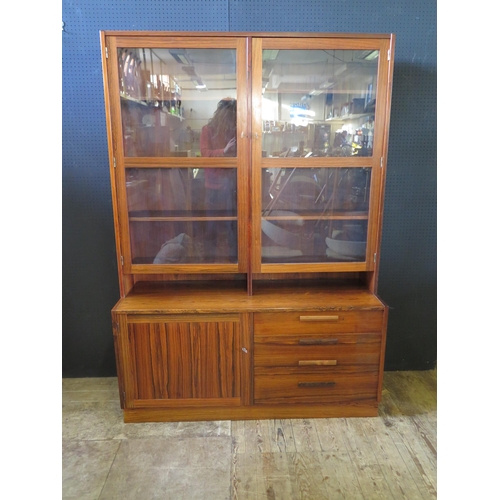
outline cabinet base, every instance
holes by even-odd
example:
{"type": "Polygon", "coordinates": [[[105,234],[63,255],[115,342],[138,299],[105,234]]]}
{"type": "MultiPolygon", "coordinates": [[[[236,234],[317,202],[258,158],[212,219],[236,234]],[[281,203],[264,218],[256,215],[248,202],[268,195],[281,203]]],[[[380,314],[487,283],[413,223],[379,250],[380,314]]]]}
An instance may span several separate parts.
{"type": "Polygon", "coordinates": [[[373,404],[331,405],[275,405],[263,406],[259,405],[233,408],[206,408],[172,409],[124,409],[124,423],[131,423],[189,421],[232,420],[283,419],[318,418],[378,417],[378,403],[373,404]]]}

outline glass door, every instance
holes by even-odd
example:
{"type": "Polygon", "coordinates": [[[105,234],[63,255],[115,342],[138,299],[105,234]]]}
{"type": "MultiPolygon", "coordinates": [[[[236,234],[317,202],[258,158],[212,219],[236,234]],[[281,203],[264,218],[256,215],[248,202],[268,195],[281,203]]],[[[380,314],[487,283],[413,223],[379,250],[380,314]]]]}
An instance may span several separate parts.
{"type": "Polygon", "coordinates": [[[287,40],[270,38],[253,40],[253,82],[252,93],[253,123],[252,161],[254,194],[252,199],[253,233],[256,243],[252,256],[252,271],[257,272],[278,272],[368,271],[373,269],[375,234],[379,203],[378,196],[372,196],[379,188],[386,92],[387,59],[388,41],[371,39],[317,38],[287,40]]]}
{"type": "Polygon", "coordinates": [[[112,105],[117,133],[116,175],[124,189],[118,195],[124,271],[130,273],[182,273],[245,272],[247,263],[247,232],[238,221],[247,219],[248,193],[238,188],[241,184],[248,185],[247,143],[245,131],[247,108],[246,44],[244,39],[195,37],[187,38],[152,36],[139,38],[120,36],[112,40],[112,62],[114,81],[110,83],[116,90],[112,105]]]}

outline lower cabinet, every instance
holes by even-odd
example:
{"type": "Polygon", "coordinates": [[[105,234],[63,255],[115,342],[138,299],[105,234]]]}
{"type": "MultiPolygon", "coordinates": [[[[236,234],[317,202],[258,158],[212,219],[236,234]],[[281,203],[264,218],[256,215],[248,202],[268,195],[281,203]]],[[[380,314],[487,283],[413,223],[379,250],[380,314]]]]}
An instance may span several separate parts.
{"type": "Polygon", "coordinates": [[[159,310],[160,297],[148,307],[139,297],[125,298],[112,312],[121,402],[126,422],[279,418],[297,418],[365,416],[376,416],[381,394],[387,313],[385,305],[372,301],[368,304],[356,303],[359,310],[348,310],[350,305],[330,303],[329,310],[315,310],[306,302],[301,305],[308,308],[293,311],[279,312],[278,304],[264,298],[256,302],[249,298],[234,301],[232,307],[240,308],[240,312],[213,311],[174,313],[159,310]]]}

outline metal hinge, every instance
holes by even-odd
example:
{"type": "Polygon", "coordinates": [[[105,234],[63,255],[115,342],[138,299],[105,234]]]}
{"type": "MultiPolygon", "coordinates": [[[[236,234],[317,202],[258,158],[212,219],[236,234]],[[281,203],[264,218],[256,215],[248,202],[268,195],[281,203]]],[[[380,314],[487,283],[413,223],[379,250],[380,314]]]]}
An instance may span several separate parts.
{"type": "Polygon", "coordinates": [[[116,159],[117,158],[113,157],[113,167],[116,168],[116,159]]]}
{"type": "Polygon", "coordinates": [[[374,253],[374,255],[373,259],[374,263],[376,263],[377,255],[377,253],[374,253]]]}
{"type": "Polygon", "coordinates": [[[106,45],[105,50],[105,57],[107,58],[109,57],[108,52],[108,48],[106,45]]]}
{"type": "Polygon", "coordinates": [[[123,256],[120,256],[121,265],[123,266],[124,264],[124,260],[123,256]]]}
{"type": "Polygon", "coordinates": [[[388,52],[388,61],[392,60],[391,59],[391,49],[389,49],[388,52]]]}
{"type": "Polygon", "coordinates": [[[384,159],[385,158],[381,157],[380,162],[380,167],[383,168],[383,163],[384,159]]]}

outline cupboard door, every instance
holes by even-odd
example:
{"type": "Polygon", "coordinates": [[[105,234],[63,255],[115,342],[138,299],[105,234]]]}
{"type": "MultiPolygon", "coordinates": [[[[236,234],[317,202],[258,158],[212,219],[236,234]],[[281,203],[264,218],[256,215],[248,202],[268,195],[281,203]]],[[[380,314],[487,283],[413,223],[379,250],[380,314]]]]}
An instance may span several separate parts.
{"type": "Polygon", "coordinates": [[[388,41],[377,39],[357,39],[340,38],[288,39],[263,38],[253,40],[252,88],[253,126],[252,163],[254,192],[252,200],[253,236],[256,243],[252,255],[252,268],[257,272],[373,271],[378,234],[376,230],[381,202],[381,158],[385,136],[384,127],[388,86],[388,41]]]}
{"type": "Polygon", "coordinates": [[[238,222],[248,220],[248,178],[249,174],[247,124],[247,52],[245,39],[233,37],[173,36],[159,36],[138,37],[123,35],[110,39],[110,61],[111,113],[115,150],[118,221],[124,274],[140,274],[245,272],[248,264],[248,231],[238,222]]]}
{"type": "Polygon", "coordinates": [[[243,404],[241,381],[242,357],[242,324],[237,314],[227,316],[213,316],[151,317],[129,316],[127,322],[127,339],[122,339],[126,345],[124,351],[127,359],[125,363],[127,376],[125,387],[127,408],[201,406],[237,406],[243,404]]]}

